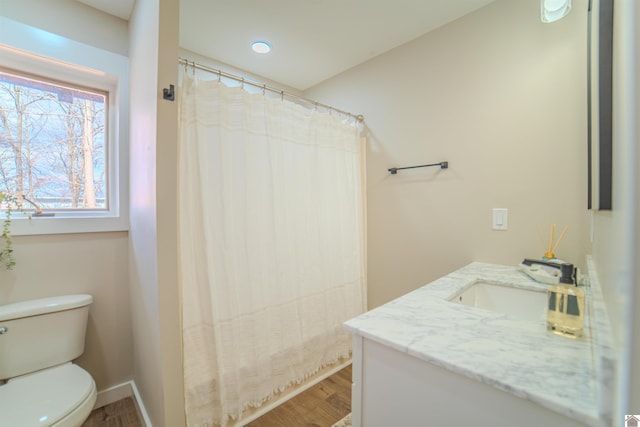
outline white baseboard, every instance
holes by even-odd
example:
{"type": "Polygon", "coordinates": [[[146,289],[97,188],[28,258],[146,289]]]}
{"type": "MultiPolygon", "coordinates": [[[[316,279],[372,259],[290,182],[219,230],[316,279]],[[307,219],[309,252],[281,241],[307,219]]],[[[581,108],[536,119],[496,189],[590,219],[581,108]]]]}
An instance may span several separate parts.
{"type": "Polygon", "coordinates": [[[135,398],[134,400],[136,404],[136,410],[137,408],[139,418],[143,421],[145,427],[152,427],[152,423],[144,406],[140,395],[138,390],[135,384],[135,382],[131,381],[131,386],[135,398]]]}
{"type": "Polygon", "coordinates": [[[152,427],[152,425],[137,388],[133,381],[129,381],[98,392],[96,402],[94,406],[94,409],[100,408],[107,405],[131,396],[134,401],[136,408],[139,417],[146,427],[152,427]]]}
{"type": "Polygon", "coordinates": [[[94,405],[94,409],[100,408],[125,398],[133,396],[133,393],[131,385],[132,381],[130,381],[109,388],[98,392],[96,401],[94,405]]]}

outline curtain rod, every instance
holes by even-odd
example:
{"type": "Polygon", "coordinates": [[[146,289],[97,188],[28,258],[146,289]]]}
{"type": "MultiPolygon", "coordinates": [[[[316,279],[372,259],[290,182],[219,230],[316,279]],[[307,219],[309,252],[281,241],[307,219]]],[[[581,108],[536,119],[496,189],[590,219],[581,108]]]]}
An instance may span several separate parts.
{"type": "Polygon", "coordinates": [[[355,118],[359,122],[364,122],[364,115],[357,115],[314,100],[297,95],[274,87],[249,80],[243,77],[238,76],[217,69],[211,68],[187,59],[179,58],[179,63],[197,69],[216,74],[221,77],[227,78],[262,89],[279,94],[284,98],[285,96],[318,106],[345,115],[355,118]]]}

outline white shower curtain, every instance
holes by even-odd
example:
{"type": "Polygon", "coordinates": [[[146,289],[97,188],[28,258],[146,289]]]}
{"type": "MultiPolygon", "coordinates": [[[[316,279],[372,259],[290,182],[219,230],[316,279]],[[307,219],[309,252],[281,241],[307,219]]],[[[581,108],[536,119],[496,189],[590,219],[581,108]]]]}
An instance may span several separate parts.
{"type": "Polygon", "coordinates": [[[314,111],[288,101],[258,93],[252,95],[239,86],[231,88],[218,81],[202,81],[185,74],[181,93],[180,168],[180,237],[183,303],[183,347],[186,414],[189,426],[225,426],[230,419],[238,419],[245,409],[259,406],[277,392],[302,381],[323,367],[349,357],[351,340],[341,323],[365,310],[365,280],[362,160],[363,154],[357,126],[336,115],[314,111]]]}

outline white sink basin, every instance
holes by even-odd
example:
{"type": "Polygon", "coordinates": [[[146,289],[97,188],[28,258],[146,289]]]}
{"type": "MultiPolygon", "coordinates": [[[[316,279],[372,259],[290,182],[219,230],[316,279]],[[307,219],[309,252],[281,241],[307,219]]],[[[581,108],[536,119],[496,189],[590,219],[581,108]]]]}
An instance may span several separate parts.
{"type": "Polygon", "coordinates": [[[547,302],[547,293],[541,290],[524,289],[511,286],[507,284],[501,284],[483,281],[478,281],[466,288],[460,293],[449,299],[452,302],[495,312],[503,313],[521,320],[534,321],[546,320],[547,302]]]}

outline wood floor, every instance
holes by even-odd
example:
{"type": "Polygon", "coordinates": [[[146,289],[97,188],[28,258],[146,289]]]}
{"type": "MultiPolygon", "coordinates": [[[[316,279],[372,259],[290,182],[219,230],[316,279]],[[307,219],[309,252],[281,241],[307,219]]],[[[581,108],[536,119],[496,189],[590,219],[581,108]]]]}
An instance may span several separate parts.
{"type": "Polygon", "coordinates": [[[351,377],[352,373],[351,364],[321,382],[250,423],[245,427],[330,427],[351,412],[351,377]]]}
{"type": "MultiPolygon", "coordinates": [[[[250,423],[245,427],[330,427],[351,412],[351,377],[352,373],[351,364],[341,370],[250,423]]],[[[143,427],[144,424],[140,421],[132,398],[128,397],[93,411],[82,427],[143,427]]]]}
{"type": "Polygon", "coordinates": [[[92,411],[89,417],[82,425],[82,427],[144,427],[138,416],[132,397],[128,397],[92,411]]]}

